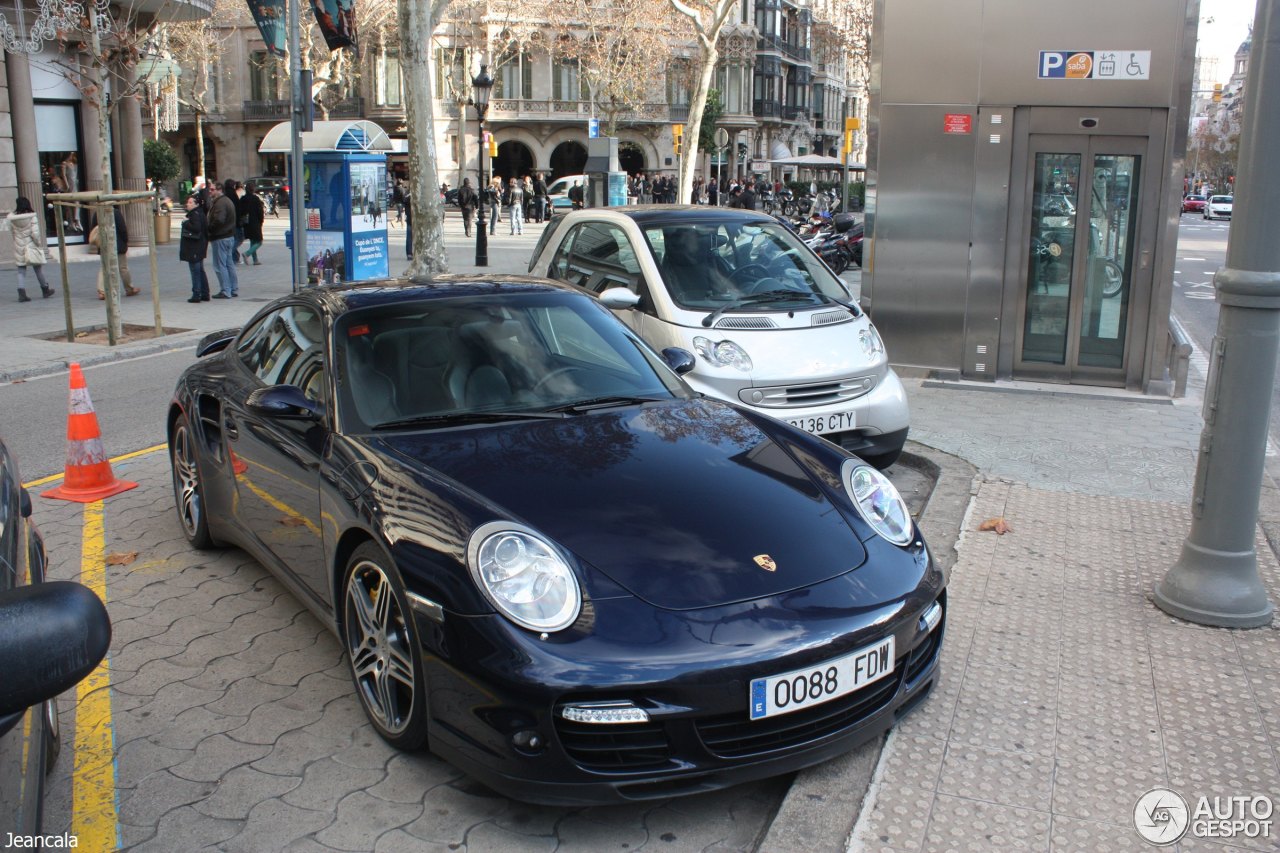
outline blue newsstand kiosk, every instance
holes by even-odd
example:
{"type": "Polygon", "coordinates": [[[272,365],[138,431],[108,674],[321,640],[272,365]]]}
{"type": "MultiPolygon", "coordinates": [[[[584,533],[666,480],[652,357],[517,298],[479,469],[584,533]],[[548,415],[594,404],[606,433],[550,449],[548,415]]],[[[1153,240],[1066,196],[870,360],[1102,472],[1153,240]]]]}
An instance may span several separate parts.
{"type": "MultiPolygon", "coordinates": [[[[364,120],[315,122],[313,131],[303,132],[304,174],[301,184],[306,214],[307,281],[312,284],[375,279],[389,276],[389,254],[387,224],[388,197],[386,155],[393,147],[384,130],[374,122],[364,120]]],[[[260,153],[289,153],[292,142],[290,122],[283,122],[271,129],[258,148],[260,153]]],[[[290,192],[296,192],[300,183],[290,176],[290,192]]],[[[292,249],[291,233],[286,233],[286,244],[292,249]]]]}

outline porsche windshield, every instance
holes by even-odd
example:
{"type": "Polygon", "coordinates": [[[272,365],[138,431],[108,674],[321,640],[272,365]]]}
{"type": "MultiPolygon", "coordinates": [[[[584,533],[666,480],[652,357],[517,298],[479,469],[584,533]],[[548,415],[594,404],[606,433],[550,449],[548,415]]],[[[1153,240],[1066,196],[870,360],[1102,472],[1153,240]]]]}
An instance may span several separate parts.
{"type": "Polygon", "coordinates": [[[789,311],[801,306],[830,304],[831,300],[853,302],[852,295],[830,269],[789,230],[775,222],[695,222],[646,226],[644,233],[667,290],[678,305],[687,309],[712,311],[740,302],[744,305],[727,309],[757,312],[789,311]],[[792,298],[764,301],[743,299],[754,294],[784,292],[792,298]]]}
{"type": "Polygon", "coordinates": [[[437,427],[502,418],[529,417],[603,397],[668,398],[687,395],[677,377],[617,320],[587,297],[561,293],[529,293],[407,301],[348,313],[335,328],[338,362],[346,367],[339,376],[344,431],[357,432],[363,429],[437,427]]]}

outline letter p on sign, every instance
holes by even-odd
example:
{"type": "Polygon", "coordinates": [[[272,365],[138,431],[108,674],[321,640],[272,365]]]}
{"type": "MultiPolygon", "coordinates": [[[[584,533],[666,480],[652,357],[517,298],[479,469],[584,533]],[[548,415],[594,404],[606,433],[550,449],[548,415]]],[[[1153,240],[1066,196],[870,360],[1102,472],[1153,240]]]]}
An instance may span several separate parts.
{"type": "Polygon", "coordinates": [[[1065,62],[1067,54],[1063,52],[1053,51],[1041,51],[1038,76],[1042,78],[1065,77],[1065,62]]]}

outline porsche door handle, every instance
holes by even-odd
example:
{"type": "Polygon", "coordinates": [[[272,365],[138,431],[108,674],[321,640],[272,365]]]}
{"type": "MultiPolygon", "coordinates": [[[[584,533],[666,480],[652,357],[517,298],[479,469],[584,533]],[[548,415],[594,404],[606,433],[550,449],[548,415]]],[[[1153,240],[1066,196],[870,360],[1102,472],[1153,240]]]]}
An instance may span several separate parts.
{"type": "Polygon", "coordinates": [[[224,433],[227,438],[231,440],[237,440],[239,436],[238,426],[231,420],[224,421],[224,433]]]}

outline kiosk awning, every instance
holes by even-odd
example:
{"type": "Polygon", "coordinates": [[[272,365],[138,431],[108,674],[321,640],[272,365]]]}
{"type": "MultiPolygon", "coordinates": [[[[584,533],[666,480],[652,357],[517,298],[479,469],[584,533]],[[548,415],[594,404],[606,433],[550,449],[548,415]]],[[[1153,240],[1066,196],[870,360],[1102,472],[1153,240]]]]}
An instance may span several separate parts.
{"type": "MultiPolygon", "coordinates": [[[[774,159],[769,162],[776,166],[789,166],[828,169],[840,169],[844,167],[844,162],[840,159],[818,154],[803,155],[774,159]]],[[[862,171],[866,168],[864,163],[850,162],[848,167],[853,171],[862,171]]]]}
{"type": "MultiPolygon", "coordinates": [[[[302,134],[303,150],[307,152],[328,151],[390,151],[393,146],[384,129],[376,123],[368,120],[345,120],[341,121],[317,121],[313,123],[314,130],[302,134]]],[[[264,138],[258,149],[260,153],[289,153],[292,149],[292,128],[290,122],[281,122],[271,129],[264,138]]]]}

